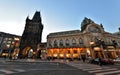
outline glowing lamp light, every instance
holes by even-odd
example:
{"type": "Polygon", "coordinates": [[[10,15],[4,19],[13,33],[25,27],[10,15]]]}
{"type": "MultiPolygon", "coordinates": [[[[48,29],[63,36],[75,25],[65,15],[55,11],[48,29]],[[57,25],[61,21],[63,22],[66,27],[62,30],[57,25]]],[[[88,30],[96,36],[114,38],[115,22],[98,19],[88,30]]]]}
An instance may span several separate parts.
{"type": "Polygon", "coordinates": [[[66,57],[69,57],[68,53],[67,55],[66,53],[66,57]]]}
{"type": "Polygon", "coordinates": [[[93,45],[95,43],[92,41],[91,40],[90,45],[93,45]]]}
{"type": "Polygon", "coordinates": [[[61,54],[60,53],[60,57],[63,57],[65,55],[61,54]]]}
{"type": "Polygon", "coordinates": [[[90,51],[88,50],[87,51],[87,52],[90,56],[90,51]]]}
{"type": "Polygon", "coordinates": [[[52,55],[55,57],[57,57],[57,54],[52,55]]]}
{"type": "Polygon", "coordinates": [[[19,40],[19,38],[14,38],[14,40],[19,40]]]}
{"type": "Polygon", "coordinates": [[[99,47],[95,47],[94,50],[99,51],[101,49],[99,47]]]}

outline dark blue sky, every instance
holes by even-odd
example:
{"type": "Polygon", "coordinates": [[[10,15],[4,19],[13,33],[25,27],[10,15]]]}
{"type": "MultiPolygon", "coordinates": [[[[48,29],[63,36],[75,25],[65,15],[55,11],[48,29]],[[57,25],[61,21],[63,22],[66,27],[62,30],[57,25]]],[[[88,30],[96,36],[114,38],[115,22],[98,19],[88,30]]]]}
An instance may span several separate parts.
{"type": "Polygon", "coordinates": [[[49,33],[62,31],[66,31],[80,29],[81,25],[80,25],[82,21],[84,18],[85,17],[91,18],[94,22],[98,24],[102,23],[105,29],[105,31],[112,33],[118,31],[118,29],[120,26],[120,0],[0,0],[0,31],[2,31],[15,34],[22,35],[23,30],[25,25],[25,20],[28,15],[32,18],[36,10],[37,11],[41,11],[42,21],[44,25],[43,36],[43,41],[46,41],[46,37],[49,33]]]}

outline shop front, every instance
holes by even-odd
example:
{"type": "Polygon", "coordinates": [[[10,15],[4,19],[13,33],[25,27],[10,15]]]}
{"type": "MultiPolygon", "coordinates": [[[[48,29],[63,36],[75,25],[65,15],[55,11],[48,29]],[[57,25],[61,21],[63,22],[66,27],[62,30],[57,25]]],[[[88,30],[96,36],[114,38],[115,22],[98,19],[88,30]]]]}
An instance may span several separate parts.
{"type": "Polygon", "coordinates": [[[82,56],[86,56],[85,57],[90,53],[86,53],[89,52],[85,49],[87,48],[50,48],[52,49],[48,49],[47,52],[47,57],[55,59],[81,59],[82,56]]]}

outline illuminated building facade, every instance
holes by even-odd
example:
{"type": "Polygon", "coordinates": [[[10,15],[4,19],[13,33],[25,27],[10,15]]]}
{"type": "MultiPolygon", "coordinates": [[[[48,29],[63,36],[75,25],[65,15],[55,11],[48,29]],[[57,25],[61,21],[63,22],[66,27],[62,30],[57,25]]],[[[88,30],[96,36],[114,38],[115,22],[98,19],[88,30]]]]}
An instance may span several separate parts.
{"type": "Polygon", "coordinates": [[[115,36],[111,33],[105,32],[102,24],[99,25],[99,24],[94,23],[91,19],[85,18],[84,19],[81,24],[81,30],[74,30],[61,32],[51,33],[47,36],[47,56],[50,58],[54,59],[54,58],[58,59],[62,58],[67,59],[67,58],[72,59],[81,59],[82,57],[86,57],[91,56],[93,58],[101,57],[102,58],[117,58],[119,56],[120,48],[120,37],[115,36]]]}
{"type": "Polygon", "coordinates": [[[2,32],[0,32],[0,56],[3,57],[8,57],[6,58],[12,57],[13,59],[18,56],[19,50],[19,44],[21,36],[11,34],[2,32]]]}
{"type": "Polygon", "coordinates": [[[40,13],[39,11],[36,11],[32,19],[29,19],[29,17],[26,18],[26,22],[23,34],[22,35],[20,43],[20,47],[19,58],[27,58],[28,56],[29,51],[30,51],[34,54],[33,55],[32,57],[36,58],[39,51],[37,49],[38,44],[41,44],[42,34],[43,26],[41,18],[40,13]]]}

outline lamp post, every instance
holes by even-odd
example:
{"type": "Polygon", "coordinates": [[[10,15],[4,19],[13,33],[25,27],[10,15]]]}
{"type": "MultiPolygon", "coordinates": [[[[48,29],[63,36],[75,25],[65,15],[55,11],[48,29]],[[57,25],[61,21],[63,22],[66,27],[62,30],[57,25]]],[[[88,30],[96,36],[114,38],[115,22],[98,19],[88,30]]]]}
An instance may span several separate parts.
{"type": "MultiPolygon", "coordinates": [[[[118,45],[116,41],[114,40],[112,40],[115,51],[114,49],[115,56],[116,54],[116,53],[118,45]]],[[[116,56],[115,57],[116,59],[116,56]]]]}
{"type": "Polygon", "coordinates": [[[103,58],[107,59],[106,58],[103,47],[104,43],[103,44],[104,41],[99,40],[100,47],[103,55],[103,58]]]}
{"type": "Polygon", "coordinates": [[[94,44],[94,42],[92,40],[90,43],[90,51],[92,58],[96,58],[94,56],[94,52],[92,48],[92,47],[94,44]]]}

